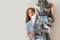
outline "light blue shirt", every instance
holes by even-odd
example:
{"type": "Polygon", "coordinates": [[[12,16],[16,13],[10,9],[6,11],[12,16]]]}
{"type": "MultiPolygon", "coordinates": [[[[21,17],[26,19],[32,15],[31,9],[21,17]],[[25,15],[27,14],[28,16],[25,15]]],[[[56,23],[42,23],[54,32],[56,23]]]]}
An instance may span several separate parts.
{"type": "MultiPolygon", "coordinates": [[[[33,33],[33,22],[31,20],[25,24],[25,28],[29,33],[33,33]]],[[[32,40],[32,38],[29,38],[29,40],[32,40]]]]}
{"type": "Polygon", "coordinates": [[[25,24],[25,28],[29,33],[33,33],[33,22],[31,20],[25,24]]]}

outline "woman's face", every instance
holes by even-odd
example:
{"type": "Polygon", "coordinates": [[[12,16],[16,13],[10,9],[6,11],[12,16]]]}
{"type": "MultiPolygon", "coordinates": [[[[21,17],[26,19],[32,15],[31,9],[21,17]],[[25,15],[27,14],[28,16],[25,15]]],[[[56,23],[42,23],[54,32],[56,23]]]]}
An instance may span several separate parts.
{"type": "Polygon", "coordinates": [[[32,10],[33,9],[29,9],[28,12],[28,14],[30,18],[35,14],[32,10]]]}

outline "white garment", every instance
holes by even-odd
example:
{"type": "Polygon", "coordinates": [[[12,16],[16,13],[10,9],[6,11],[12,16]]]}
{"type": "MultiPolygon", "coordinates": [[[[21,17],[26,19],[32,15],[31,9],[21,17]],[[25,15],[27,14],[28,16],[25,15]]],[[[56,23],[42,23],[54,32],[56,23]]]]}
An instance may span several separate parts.
{"type": "Polygon", "coordinates": [[[39,13],[35,12],[35,13],[31,18],[31,22],[32,20],[33,24],[35,23],[36,15],[39,13]]]}

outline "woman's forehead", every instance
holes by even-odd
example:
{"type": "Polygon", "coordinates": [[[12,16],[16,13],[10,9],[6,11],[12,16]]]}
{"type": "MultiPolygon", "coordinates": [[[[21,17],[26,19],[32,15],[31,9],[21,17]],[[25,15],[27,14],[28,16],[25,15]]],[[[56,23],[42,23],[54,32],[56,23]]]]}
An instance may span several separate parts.
{"type": "Polygon", "coordinates": [[[33,12],[33,9],[29,9],[28,12],[31,12],[29,11],[33,12]]]}
{"type": "Polygon", "coordinates": [[[32,9],[27,10],[30,11],[32,11],[32,9]]]}

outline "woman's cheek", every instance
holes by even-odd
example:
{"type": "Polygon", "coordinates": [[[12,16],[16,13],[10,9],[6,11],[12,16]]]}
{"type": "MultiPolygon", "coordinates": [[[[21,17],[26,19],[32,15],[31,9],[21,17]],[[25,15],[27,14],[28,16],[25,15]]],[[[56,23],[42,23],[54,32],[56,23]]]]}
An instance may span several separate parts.
{"type": "Polygon", "coordinates": [[[33,17],[34,13],[34,11],[32,14],[33,17]]]}
{"type": "Polygon", "coordinates": [[[30,15],[29,16],[31,17],[35,14],[32,12],[28,14],[30,15]]]}
{"type": "Polygon", "coordinates": [[[31,15],[33,14],[29,14],[29,17],[33,16],[31,15]]]}

